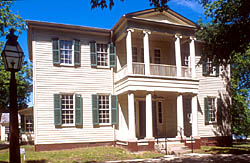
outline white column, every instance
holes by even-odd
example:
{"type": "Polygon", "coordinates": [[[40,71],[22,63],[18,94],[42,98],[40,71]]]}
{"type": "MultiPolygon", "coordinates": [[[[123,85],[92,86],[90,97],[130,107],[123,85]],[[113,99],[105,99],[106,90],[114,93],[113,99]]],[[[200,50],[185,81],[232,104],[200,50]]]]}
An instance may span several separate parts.
{"type": "Polygon", "coordinates": [[[128,74],[132,74],[133,73],[132,60],[132,32],[134,32],[134,30],[132,29],[128,29],[127,31],[126,42],[127,58],[127,70],[128,74]]]}
{"type": "Polygon", "coordinates": [[[153,139],[153,128],[152,113],[152,95],[151,93],[147,93],[146,98],[146,139],[153,139]]]}
{"type": "Polygon", "coordinates": [[[196,77],[195,64],[195,41],[194,43],[195,39],[194,37],[190,37],[190,45],[189,43],[190,47],[190,55],[191,69],[191,74],[192,78],[195,78],[196,77]]]}
{"type": "Polygon", "coordinates": [[[129,128],[129,137],[128,135],[129,140],[136,140],[135,124],[135,113],[134,98],[134,93],[130,92],[128,95],[128,112],[129,128]]]}
{"type": "Polygon", "coordinates": [[[192,98],[192,136],[198,136],[198,118],[197,103],[197,95],[194,95],[192,98]]]}
{"type": "Polygon", "coordinates": [[[180,77],[181,75],[181,54],[180,39],[183,37],[180,35],[176,34],[175,37],[176,38],[175,43],[175,52],[176,66],[177,76],[180,77]]]}
{"type": "Polygon", "coordinates": [[[178,94],[177,97],[177,137],[185,136],[184,135],[184,128],[183,113],[183,96],[180,94],[178,94]],[[182,132],[182,136],[181,134],[182,132]]]}
{"type": "Polygon", "coordinates": [[[151,32],[147,31],[143,31],[144,35],[143,42],[144,40],[144,55],[145,71],[145,75],[150,75],[150,60],[149,45],[149,34],[151,34],[151,32]]]}

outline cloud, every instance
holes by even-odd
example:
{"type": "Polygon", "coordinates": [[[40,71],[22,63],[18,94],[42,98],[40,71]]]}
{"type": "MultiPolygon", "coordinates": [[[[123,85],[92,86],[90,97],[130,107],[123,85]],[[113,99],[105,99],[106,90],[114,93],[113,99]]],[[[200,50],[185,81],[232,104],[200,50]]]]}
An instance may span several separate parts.
{"type": "Polygon", "coordinates": [[[200,4],[195,0],[172,0],[172,3],[176,3],[178,5],[187,7],[198,13],[203,13],[204,11],[204,10],[201,5],[202,4],[200,4]]]}

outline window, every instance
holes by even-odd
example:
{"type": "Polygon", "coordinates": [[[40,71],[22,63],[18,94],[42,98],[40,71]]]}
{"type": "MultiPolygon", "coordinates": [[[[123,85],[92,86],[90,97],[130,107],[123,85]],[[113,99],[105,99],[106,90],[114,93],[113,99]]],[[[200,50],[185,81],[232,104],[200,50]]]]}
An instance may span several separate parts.
{"type": "Polygon", "coordinates": [[[80,66],[80,41],[78,40],[66,40],[52,39],[52,45],[53,57],[53,61],[54,65],[71,65],[80,66]]]}
{"type": "Polygon", "coordinates": [[[25,132],[33,132],[33,116],[31,115],[27,116],[25,118],[25,132]]]}
{"type": "Polygon", "coordinates": [[[206,98],[205,99],[205,122],[208,123],[215,123],[216,121],[216,117],[217,119],[216,114],[217,110],[216,105],[216,98],[214,97],[208,97],[206,98]]]}
{"type": "Polygon", "coordinates": [[[118,122],[117,102],[117,96],[115,95],[94,95],[96,94],[92,95],[92,113],[93,123],[94,125],[105,124],[117,124],[118,122]]]}
{"type": "Polygon", "coordinates": [[[132,47],[132,62],[137,62],[138,61],[137,58],[137,47],[132,47]]]}
{"type": "Polygon", "coordinates": [[[60,63],[63,64],[71,64],[73,63],[72,54],[72,41],[60,40],[60,63]]]}
{"type": "Polygon", "coordinates": [[[160,64],[160,49],[155,49],[154,52],[154,63],[156,64],[160,64]]]}
{"type": "Polygon", "coordinates": [[[62,118],[62,124],[74,124],[74,110],[73,99],[73,95],[62,95],[61,98],[61,102],[62,118]]]}
{"type": "Polygon", "coordinates": [[[55,126],[62,126],[60,125],[67,126],[81,126],[82,124],[82,100],[81,95],[77,94],[54,94],[54,122],[55,126]]]}
{"type": "Polygon", "coordinates": [[[158,121],[161,125],[163,122],[163,113],[162,106],[162,102],[158,102],[158,121]]]}
{"type": "Polygon", "coordinates": [[[108,49],[107,44],[99,44],[98,42],[97,47],[97,66],[108,66],[108,49]]]}
{"type": "Polygon", "coordinates": [[[208,57],[206,60],[206,61],[203,62],[203,75],[206,76],[219,76],[219,65],[215,66],[212,61],[212,59],[211,61],[208,57]]]}
{"type": "Polygon", "coordinates": [[[9,134],[10,132],[10,127],[9,126],[5,126],[5,134],[9,134]]]}
{"type": "Polygon", "coordinates": [[[99,123],[110,123],[110,112],[109,97],[108,95],[100,95],[98,99],[98,103],[99,117],[99,123]]]}
{"type": "Polygon", "coordinates": [[[95,42],[97,41],[91,41],[89,42],[90,48],[90,57],[91,67],[101,67],[108,68],[108,66],[111,67],[115,67],[116,65],[116,50],[115,46],[112,42],[108,44],[98,43],[95,42]]]}

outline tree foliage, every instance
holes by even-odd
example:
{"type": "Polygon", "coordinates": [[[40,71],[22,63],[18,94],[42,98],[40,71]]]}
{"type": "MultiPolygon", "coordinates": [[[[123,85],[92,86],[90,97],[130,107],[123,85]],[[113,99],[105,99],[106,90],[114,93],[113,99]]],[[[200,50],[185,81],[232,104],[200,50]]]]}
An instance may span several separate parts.
{"type": "Polygon", "coordinates": [[[233,133],[237,135],[250,135],[250,113],[249,106],[250,78],[250,9],[250,5],[249,0],[201,0],[205,10],[206,21],[200,22],[200,30],[196,34],[198,39],[204,41],[205,45],[205,51],[207,52],[207,56],[217,64],[226,64],[230,63],[231,67],[231,84],[232,106],[232,125],[233,133]]]}
{"type": "MultiPolygon", "coordinates": [[[[14,28],[18,34],[19,36],[24,28],[24,22],[22,18],[17,14],[13,13],[10,9],[13,4],[13,2],[9,1],[0,1],[0,37],[5,37],[8,33],[10,28],[14,28]]],[[[20,108],[27,107],[27,103],[29,102],[29,98],[30,94],[32,91],[32,68],[30,64],[29,65],[27,61],[25,61],[21,70],[17,73],[16,72],[17,88],[17,96],[18,107],[20,108]]],[[[0,110],[2,111],[6,111],[6,110],[9,106],[9,91],[10,73],[5,70],[3,62],[1,56],[0,59],[0,110]]],[[[2,50],[4,43],[4,42],[0,42],[0,47],[2,50]]]]}
{"type": "MultiPolygon", "coordinates": [[[[93,9],[99,7],[103,9],[109,7],[109,9],[112,9],[114,5],[115,5],[114,0],[110,0],[108,1],[110,2],[106,2],[109,0],[91,0],[90,2],[91,4],[91,8],[93,9]]],[[[148,0],[151,7],[152,6],[153,6],[159,10],[161,10],[161,11],[166,9],[168,8],[167,3],[170,0],[148,0]]],[[[121,0],[119,1],[123,1],[125,0],[121,0]]]]}

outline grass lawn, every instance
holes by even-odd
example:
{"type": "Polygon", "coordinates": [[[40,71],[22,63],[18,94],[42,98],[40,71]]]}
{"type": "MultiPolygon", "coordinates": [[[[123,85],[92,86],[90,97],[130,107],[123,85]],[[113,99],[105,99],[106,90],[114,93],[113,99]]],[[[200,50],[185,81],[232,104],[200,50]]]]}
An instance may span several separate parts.
{"type": "MultiPolygon", "coordinates": [[[[31,162],[41,163],[50,162],[54,163],[55,162],[65,163],[76,162],[99,162],[115,160],[135,159],[144,158],[154,158],[161,157],[164,155],[154,152],[147,152],[135,153],[131,153],[121,148],[115,147],[98,147],[80,148],[68,150],[49,151],[45,152],[35,152],[34,150],[34,146],[29,145],[25,145],[20,148],[25,148],[26,152],[26,162],[30,163],[31,162]]],[[[7,161],[9,160],[9,156],[8,149],[3,149],[5,150],[0,150],[0,162],[3,161],[7,161]]],[[[21,161],[24,162],[23,160],[21,161]]],[[[23,155],[22,158],[23,159],[23,155]]]]}
{"type": "Polygon", "coordinates": [[[218,154],[250,154],[250,142],[248,141],[246,142],[234,142],[232,147],[225,147],[209,146],[201,146],[201,149],[193,151],[196,153],[201,153],[218,154]]]}

